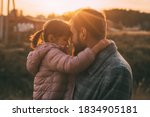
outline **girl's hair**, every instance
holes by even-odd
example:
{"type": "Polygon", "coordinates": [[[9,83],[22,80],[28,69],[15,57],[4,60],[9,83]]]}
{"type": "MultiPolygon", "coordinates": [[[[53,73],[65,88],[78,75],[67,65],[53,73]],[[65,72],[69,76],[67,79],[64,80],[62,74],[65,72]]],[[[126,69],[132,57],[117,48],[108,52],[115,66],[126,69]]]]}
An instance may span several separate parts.
{"type": "Polygon", "coordinates": [[[46,22],[43,26],[43,29],[39,31],[36,32],[32,35],[31,35],[30,41],[31,39],[31,47],[34,48],[41,42],[43,41],[48,42],[48,38],[47,40],[49,34],[51,34],[55,37],[66,36],[66,37],[70,37],[72,34],[70,29],[69,24],[66,24],[68,23],[62,20],[56,19],[52,19],[54,20],[50,20],[46,22]]]}

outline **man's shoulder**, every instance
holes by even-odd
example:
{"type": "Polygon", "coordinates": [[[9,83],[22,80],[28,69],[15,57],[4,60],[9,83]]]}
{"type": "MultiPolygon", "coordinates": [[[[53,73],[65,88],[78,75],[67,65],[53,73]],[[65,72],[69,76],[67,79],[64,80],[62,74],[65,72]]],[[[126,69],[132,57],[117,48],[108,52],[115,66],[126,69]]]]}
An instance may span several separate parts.
{"type": "MultiPolygon", "coordinates": [[[[104,63],[107,64],[112,67],[116,66],[117,67],[124,67],[131,66],[129,64],[121,54],[117,51],[116,52],[112,54],[104,60],[104,63]]],[[[101,61],[100,58],[99,60],[95,60],[97,61],[101,61]]]]}
{"type": "Polygon", "coordinates": [[[125,59],[118,51],[115,56],[114,54],[114,57],[110,58],[110,60],[111,58],[113,62],[112,63],[112,67],[118,69],[119,68],[120,69],[124,69],[131,70],[131,68],[128,62],[127,63],[127,59],[126,61],[125,59]]]}
{"type": "Polygon", "coordinates": [[[115,69],[119,69],[117,68],[122,69],[126,69],[130,71],[131,71],[131,68],[127,61],[122,57],[118,51],[116,51],[116,52],[112,54],[105,58],[99,57],[96,58],[93,64],[89,67],[88,72],[92,73],[99,72],[109,71],[115,69]]]}

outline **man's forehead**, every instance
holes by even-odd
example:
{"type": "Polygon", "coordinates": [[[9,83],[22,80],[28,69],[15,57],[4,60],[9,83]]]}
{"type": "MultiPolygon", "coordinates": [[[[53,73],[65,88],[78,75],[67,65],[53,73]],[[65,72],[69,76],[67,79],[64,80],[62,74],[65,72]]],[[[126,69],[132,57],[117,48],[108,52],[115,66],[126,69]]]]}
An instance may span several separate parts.
{"type": "Polygon", "coordinates": [[[77,13],[75,13],[71,18],[69,22],[71,26],[72,24],[73,26],[74,21],[75,17],[76,19],[77,13]]]}
{"type": "Polygon", "coordinates": [[[72,26],[73,24],[73,20],[72,18],[69,22],[69,25],[72,26]]]}
{"type": "Polygon", "coordinates": [[[69,23],[71,29],[74,28],[74,24],[73,20],[70,20],[69,23]]]}

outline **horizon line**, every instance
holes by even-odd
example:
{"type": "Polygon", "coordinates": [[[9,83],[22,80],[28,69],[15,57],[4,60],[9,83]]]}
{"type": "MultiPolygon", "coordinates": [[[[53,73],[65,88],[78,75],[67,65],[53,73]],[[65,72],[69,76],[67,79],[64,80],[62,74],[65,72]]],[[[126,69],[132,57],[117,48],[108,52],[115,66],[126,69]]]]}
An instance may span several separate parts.
{"type": "MultiPolygon", "coordinates": [[[[48,13],[37,13],[39,14],[35,13],[37,14],[33,13],[35,14],[31,13],[26,12],[28,13],[24,13],[25,10],[21,10],[17,9],[15,10],[23,11],[23,15],[26,16],[35,16],[33,17],[40,15],[47,16],[51,14],[54,14],[60,16],[58,15],[63,15],[63,14],[76,11],[78,9],[62,12],[64,13],[57,13],[53,11],[48,13]]],[[[110,10],[118,9],[116,10],[122,10],[131,11],[129,10],[134,11],[136,11],[142,13],[150,14],[150,10],[148,11],[135,9],[129,8],[119,8],[116,7],[112,8],[102,8],[104,9],[100,8],[92,8],[98,10],[98,11],[102,10],[100,11],[110,10]]],[[[82,7],[85,8],[91,8],[89,7],[82,7]]],[[[80,9],[80,8],[79,7],[79,9],[80,9]]]]}

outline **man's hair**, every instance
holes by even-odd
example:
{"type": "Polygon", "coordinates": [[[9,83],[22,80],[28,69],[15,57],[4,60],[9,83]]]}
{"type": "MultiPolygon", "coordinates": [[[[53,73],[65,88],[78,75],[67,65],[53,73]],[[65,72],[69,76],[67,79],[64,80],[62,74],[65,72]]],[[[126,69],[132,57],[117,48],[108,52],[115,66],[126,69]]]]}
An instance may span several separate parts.
{"type": "Polygon", "coordinates": [[[104,14],[104,13],[99,12],[93,9],[87,8],[85,9],[81,9],[77,10],[76,14],[74,15],[73,20],[74,26],[77,31],[79,31],[81,27],[85,27],[92,37],[96,38],[97,39],[102,39],[106,37],[106,33],[107,27],[106,18],[104,14]]]}

